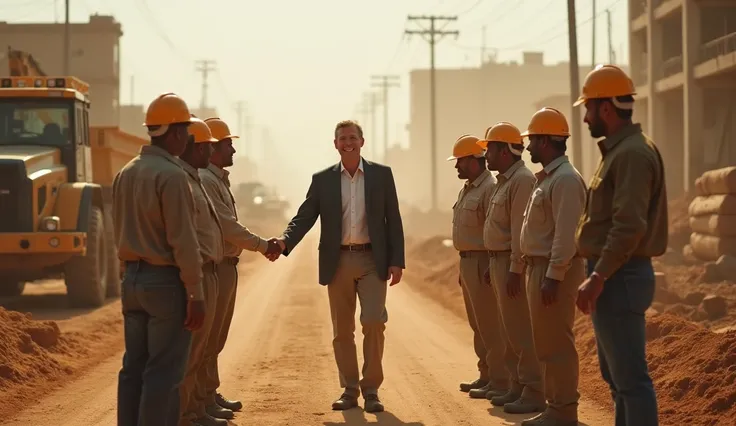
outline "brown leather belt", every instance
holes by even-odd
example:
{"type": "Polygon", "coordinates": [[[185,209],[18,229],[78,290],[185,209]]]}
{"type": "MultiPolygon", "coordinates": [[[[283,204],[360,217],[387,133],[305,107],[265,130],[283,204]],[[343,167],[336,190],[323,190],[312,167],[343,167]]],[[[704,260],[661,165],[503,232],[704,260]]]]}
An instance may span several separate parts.
{"type": "Polygon", "coordinates": [[[239,258],[237,257],[224,257],[221,263],[236,266],[234,265],[238,265],[239,261],[239,258]]]}
{"type": "Polygon", "coordinates": [[[502,250],[500,251],[489,251],[489,255],[490,257],[507,256],[511,254],[511,250],[502,250]]]}
{"type": "Polygon", "coordinates": [[[347,245],[341,245],[340,248],[341,251],[358,252],[364,252],[371,251],[372,247],[371,243],[365,243],[367,244],[347,245]]]}
{"type": "Polygon", "coordinates": [[[465,258],[483,255],[488,255],[488,251],[484,250],[468,250],[466,251],[459,251],[459,254],[461,258],[465,258]]]}

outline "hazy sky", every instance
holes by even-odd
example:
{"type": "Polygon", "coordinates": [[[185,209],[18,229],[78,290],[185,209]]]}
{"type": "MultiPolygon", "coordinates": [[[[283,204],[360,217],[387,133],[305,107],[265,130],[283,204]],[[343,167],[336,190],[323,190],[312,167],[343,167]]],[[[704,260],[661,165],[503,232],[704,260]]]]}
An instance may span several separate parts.
{"type": "MultiPolygon", "coordinates": [[[[237,127],[233,103],[239,99],[248,102],[255,137],[267,126],[287,159],[276,167],[292,167],[301,162],[297,175],[306,177],[319,166],[337,161],[330,137],[335,121],[356,117],[356,107],[370,85],[371,74],[395,74],[401,76],[401,88],[392,90],[390,101],[392,139],[406,144],[407,135],[403,130],[409,116],[408,70],[429,66],[429,46],[419,37],[403,38],[404,28],[419,29],[416,23],[407,23],[407,14],[437,14],[458,15],[458,20],[445,28],[461,31],[457,40],[450,36],[437,45],[437,67],[473,67],[479,65],[484,25],[488,49],[497,49],[499,61],[520,60],[522,50],[543,50],[548,64],[568,60],[566,2],[562,0],[341,0],[267,0],[70,0],[73,22],[86,22],[90,14],[113,14],[122,25],[121,104],[130,102],[130,77],[135,75],[134,102],[146,104],[159,93],[173,91],[182,95],[192,105],[199,105],[201,94],[201,75],[195,72],[195,59],[215,59],[219,71],[211,76],[208,100],[220,110],[220,115],[237,127]]],[[[606,8],[612,9],[613,43],[619,59],[628,60],[627,24],[627,0],[598,0],[597,39],[598,61],[607,60],[606,8]]],[[[51,22],[64,19],[64,0],[0,0],[0,19],[12,22],[51,22]]],[[[577,0],[577,13],[580,63],[590,63],[592,0],[577,0]]],[[[261,157],[262,146],[253,146],[256,157],[261,157]]],[[[378,144],[382,137],[379,124],[378,144]]],[[[374,142],[366,135],[367,144],[374,142]]]]}

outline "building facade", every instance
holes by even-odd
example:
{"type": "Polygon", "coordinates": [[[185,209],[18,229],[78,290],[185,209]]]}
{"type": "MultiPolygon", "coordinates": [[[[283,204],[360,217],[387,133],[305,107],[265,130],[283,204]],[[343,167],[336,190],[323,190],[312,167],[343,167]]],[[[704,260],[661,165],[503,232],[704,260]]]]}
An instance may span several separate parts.
{"type": "Polygon", "coordinates": [[[668,192],[675,198],[692,188],[695,179],[706,170],[736,164],[736,1],[712,0],[629,0],[630,62],[632,78],[637,87],[635,117],[660,147],[665,164],[668,192]]]}
{"type": "MultiPolygon", "coordinates": [[[[510,121],[524,131],[533,113],[547,101],[555,103],[543,106],[558,107],[571,122],[569,62],[545,65],[542,52],[524,52],[522,63],[511,62],[507,63],[487,62],[478,68],[436,69],[436,118],[438,209],[443,210],[451,209],[462,184],[458,179],[453,162],[445,161],[451,154],[453,145],[458,136],[470,133],[482,138],[486,128],[500,121],[510,121]]],[[[426,68],[410,72],[410,118],[409,131],[410,145],[409,152],[413,160],[411,171],[412,192],[401,194],[412,204],[425,209],[431,207],[431,185],[430,72],[426,68]]],[[[582,172],[587,177],[592,173],[597,156],[585,153],[590,151],[584,146],[589,142],[587,128],[583,123],[584,150],[582,172]]],[[[591,69],[591,65],[583,65],[579,70],[581,82],[591,69]]],[[[541,170],[541,166],[532,164],[526,151],[523,158],[533,171],[541,170]]],[[[568,144],[568,155],[572,156],[572,147],[568,144]]]]}
{"type": "MultiPolygon", "coordinates": [[[[92,15],[87,23],[70,23],[70,73],[86,82],[90,85],[90,125],[95,126],[119,126],[120,56],[120,40],[122,33],[121,24],[111,16],[92,15]]],[[[49,75],[63,75],[64,33],[64,23],[16,23],[0,22],[0,39],[5,50],[9,46],[16,50],[28,52],[37,60],[45,73],[49,75]]],[[[3,57],[0,61],[0,70],[8,70],[7,58],[3,57]]],[[[0,71],[1,75],[9,71],[0,71]]]]}

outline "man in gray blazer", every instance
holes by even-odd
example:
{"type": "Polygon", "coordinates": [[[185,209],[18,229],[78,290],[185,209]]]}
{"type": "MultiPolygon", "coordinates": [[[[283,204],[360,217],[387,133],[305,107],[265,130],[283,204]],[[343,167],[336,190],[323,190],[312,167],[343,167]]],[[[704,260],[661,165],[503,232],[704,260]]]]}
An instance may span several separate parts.
{"type": "Polygon", "coordinates": [[[390,167],[367,161],[359,155],[364,143],[362,128],[355,121],[342,121],[336,125],[334,144],[341,157],[341,162],[314,174],[304,202],[278,241],[286,257],[293,250],[320,217],[321,231],[319,246],[319,283],[327,286],[334,333],[333,346],[343,394],[331,405],[334,410],[349,409],[358,406],[358,396],[363,392],[366,412],[381,412],[384,408],[378,396],[378,390],[383,381],[382,359],[384,348],[384,333],[387,314],[385,305],[388,279],[393,286],[400,281],[405,267],[405,252],[403,228],[394,178],[390,167]],[[355,324],[356,296],[360,303],[364,353],[363,379],[360,379],[354,336],[355,324]]]}

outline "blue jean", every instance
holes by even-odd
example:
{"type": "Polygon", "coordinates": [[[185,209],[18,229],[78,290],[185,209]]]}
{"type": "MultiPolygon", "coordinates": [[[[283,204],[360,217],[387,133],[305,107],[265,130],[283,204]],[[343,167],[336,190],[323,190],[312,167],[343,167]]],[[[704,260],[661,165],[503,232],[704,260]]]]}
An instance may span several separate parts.
{"type": "Polygon", "coordinates": [[[191,333],[184,328],[186,313],[186,299],[185,290],[179,276],[179,268],[155,266],[142,262],[127,264],[122,285],[122,309],[124,317],[124,338],[126,348],[119,376],[118,391],[118,426],[177,426],[179,421],[180,407],[179,386],[185,373],[191,342],[191,333]]]}
{"type": "MultiPolygon", "coordinates": [[[[648,369],[646,358],[645,311],[650,307],[653,300],[655,288],[655,277],[651,260],[647,258],[632,258],[608,279],[598,300],[592,318],[596,336],[599,361],[602,377],[609,385],[615,406],[615,426],[658,426],[658,419],[656,395],[648,369]]],[[[588,259],[588,274],[592,273],[596,260],[588,259]]]]}

